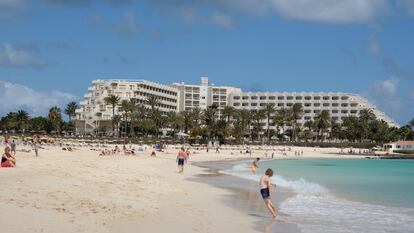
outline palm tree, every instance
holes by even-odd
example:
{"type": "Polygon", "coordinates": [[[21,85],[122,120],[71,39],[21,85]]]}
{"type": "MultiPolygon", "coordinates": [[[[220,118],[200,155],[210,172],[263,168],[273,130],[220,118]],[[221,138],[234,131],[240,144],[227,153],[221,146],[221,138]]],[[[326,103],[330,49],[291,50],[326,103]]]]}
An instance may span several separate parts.
{"type": "Polygon", "coordinates": [[[193,108],[191,112],[193,123],[194,126],[199,125],[202,117],[202,112],[200,108],[198,107],[194,108],[193,108]]]}
{"type": "Polygon", "coordinates": [[[18,129],[21,130],[25,131],[26,128],[29,122],[30,116],[29,118],[29,114],[25,111],[23,110],[19,110],[14,116],[16,123],[18,129]]]}
{"type": "Polygon", "coordinates": [[[273,118],[273,122],[275,123],[277,131],[278,134],[279,132],[279,127],[283,128],[282,129],[282,138],[284,139],[285,132],[285,128],[286,122],[290,121],[289,120],[290,112],[288,109],[283,108],[276,111],[276,115],[273,118]]]}
{"type": "Polygon", "coordinates": [[[180,112],[179,114],[183,120],[183,125],[184,131],[186,134],[191,127],[192,129],[193,123],[193,117],[192,112],[188,111],[182,111],[184,112],[180,112]]]}
{"type": "Polygon", "coordinates": [[[49,110],[48,117],[49,120],[52,124],[55,130],[59,133],[60,133],[61,125],[62,121],[61,110],[59,107],[55,106],[49,110]]]}
{"type": "Polygon", "coordinates": [[[80,108],[79,107],[76,102],[72,101],[73,102],[68,103],[66,109],[64,111],[66,115],[67,113],[69,120],[69,122],[72,122],[73,117],[76,115],[76,109],[80,108]]]}
{"type": "Polygon", "coordinates": [[[225,106],[223,110],[222,111],[222,115],[225,119],[226,117],[226,123],[229,124],[230,124],[230,121],[233,116],[234,116],[235,112],[235,108],[231,106],[225,106]]]}
{"type": "Polygon", "coordinates": [[[151,110],[154,110],[156,106],[157,107],[160,104],[158,99],[157,96],[153,95],[150,95],[147,97],[146,104],[150,106],[151,110]]]}
{"type": "Polygon", "coordinates": [[[207,131],[208,139],[211,139],[211,137],[214,133],[215,126],[216,120],[216,116],[218,111],[218,107],[215,105],[214,105],[207,107],[208,108],[203,111],[203,118],[207,131]]]}
{"type": "Polygon", "coordinates": [[[357,138],[359,138],[360,131],[359,129],[360,125],[357,117],[355,116],[347,116],[349,117],[345,117],[342,121],[342,124],[343,130],[345,134],[347,140],[350,141],[354,142],[357,138]]]}
{"type": "Polygon", "coordinates": [[[262,109],[258,110],[253,110],[252,112],[253,128],[256,133],[257,131],[257,138],[260,142],[260,132],[261,132],[263,128],[263,124],[262,121],[266,118],[266,114],[264,110],[262,109]]]}
{"type": "Polygon", "coordinates": [[[120,115],[116,115],[112,117],[111,122],[112,120],[112,125],[115,126],[115,127],[114,134],[116,130],[117,136],[119,136],[119,123],[121,122],[122,118],[120,115]]]}
{"type": "Polygon", "coordinates": [[[143,104],[137,104],[139,105],[134,105],[130,114],[131,124],[130,129],[131,127],[131,131],[130,134],[132,135],[136,135],[135,128],[135,126],[139,123],[141,123],[141,129],[142,127],[142,123],[144,119],[148,116],[148,111],[143,104]]]}
{"type": "MultiPolygon", "coordinates": [[[[115,95],[111,95],[109,96],[104,98],[104,101],[106,105],[111,105],[112,107],[112,119],[115,115],[115,108],[118,104],[120,100],[120,97],[119,97],[115,95]]],[[[115,127],[112,123],[112,130],[113,132],[115,131],[115,127]]]]}
{"type": "Polygon", "coordinates": [[[322,140],[325,132],[328,128],[329,128],[331,120],[330,114],[328,110],[322,110],[318,116],[316,118],[316,126],[318,130],[317,136],[318,134],[319,136],[319,131],[321,134],[322,140]]]}
{"type": "Polygon", "coordinates": [[[167,124],[172,131],[171,136],[174,137],[176,132],[176,131],[180,131],[183,128],[185,119],[184,118],[182,114],[179,114],[173,111],[169,112],[168,112],[166,116],[167,118],[167,124]]]}
{"type": "Polygon", "coordinates": [[[293,140],[296,141],[297,121],[302,118],[303,110],[302,105],[299,103],[294,103],[292,107],[290,112],[291,114],[291,118],[292,122],[293,132],[292,137],[293,135],[293,140]]]}
{"type": "Polygon", "coordinates": [[[104,98],[104,101],[106,105],[111,105],[112,107],[112,114],[113,112],[112,116],[115,116],[115,108],[118,104],[120,100],[120,97],[119,97],[115,95],[111,95],[109,96],[104,98]]]}
{"type": "Polygon", "coordinates": [[[266,115],[267,121],[267,141],[269,145],[270,143],[270,120],[272,116],[275,112],[276,111],[273,104],[266,104],[265,108],[264,106],[264,111],[266,115]]]}
{"type": "Polygon", "coordinates": [[[252,120],[252,116],[250,111],[246,109],[241,109],[236,111],[237,119],[235,129],[237,126],[237,129],[238,133],[244,137],[246,134],[250,132],[250,125],[252,120]]]}
{"type": "Polygon", "coordinates": [[[376,120],[376,117],[372,109],[364,109],[360,111],[359,115],[359,119],[360,127],[362,132],[361,137],[361,142],[369,137],[369,130],[370,130],[369,126],[372,122],[376,120]]]}

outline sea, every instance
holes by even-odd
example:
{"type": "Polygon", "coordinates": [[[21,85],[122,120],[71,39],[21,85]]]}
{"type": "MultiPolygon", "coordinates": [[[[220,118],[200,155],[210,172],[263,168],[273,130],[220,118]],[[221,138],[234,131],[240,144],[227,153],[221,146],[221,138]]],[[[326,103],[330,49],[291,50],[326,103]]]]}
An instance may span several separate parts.
{"type": "Polygon", "coordinates": [[[291,190],[296,194],[280,204],[279,211],[287,216],[290,222],[297,224],[303,233],[327,232],[338,233],[364,232],[368,233],[405,232],[414,232],[414,160],[384,160],[356,159],[352,160],[326,159],[305,159],[293,160],[280,160],[260,161],[257,174],[251,174],[250,162],[242,162],[222,172],[228,174],[251,180],[258,181],[267,168],[273,169],[275,173],[271,182],[278,187],[286,188],[291,190]]]}

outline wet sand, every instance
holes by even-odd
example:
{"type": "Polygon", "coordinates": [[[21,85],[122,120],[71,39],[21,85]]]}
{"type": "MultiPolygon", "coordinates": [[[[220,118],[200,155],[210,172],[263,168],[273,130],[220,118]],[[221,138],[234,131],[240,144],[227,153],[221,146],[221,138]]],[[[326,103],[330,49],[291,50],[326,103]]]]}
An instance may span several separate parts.
{"type": "MultiPolygon", "coordinates": [[[[289,216],[281,212],[277,212],[277,218],[274,220],[264,205],[262,199],[258,190],[259,188],[257,183],[252,181],[229,175],[218,172],[221,170],[226,170],[241,162],[239,161],[217,161],[213,162],[197,162],[192,164],[204,168],[205,173],[200,174],[193,178],[188,178],[189,180],[208,184],[231,191],[228,195],[224,196],[222,202],[227,205],[240,211],[253,218],[255,225],[255,229],[260,232],[269,233],[283,232],[292,233],[300,233],[301,231],[296,224],[289,222],[289,216]]],[[[272,190],[272,201],[277,207],[286,199],[295,195],[291,190],[277,187],[272,190]]]]}

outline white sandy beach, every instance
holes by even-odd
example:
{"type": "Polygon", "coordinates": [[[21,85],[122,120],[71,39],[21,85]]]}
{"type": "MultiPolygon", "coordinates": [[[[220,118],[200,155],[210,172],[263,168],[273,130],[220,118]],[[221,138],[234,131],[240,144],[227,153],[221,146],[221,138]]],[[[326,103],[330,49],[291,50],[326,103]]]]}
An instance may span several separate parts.
{"type": "MultiPolygon", "coordinates": [[[[175,159],[177,151],[174,147],[158,153],[156,157],[149,157],[149,151],[135,155],[98,157],[98,152],[83,148],[73,152],[63,151],[58,147],[48,147],[40,151],[40,157],[35,157],[33,153],[17,152],[17,168],[0,169],[1,184],[0,193],[0,224],[4,233],[39,232],[235,232],[257,232],[253,227],[254,219],[242,212],[226,205],[221,201],[228,191],[205,184],[190,181],[186,178],[203,173],[202,169],[192,165],[186,166],[185,174],[177,174],[175,159]]],[[[204,150],[194,151],[190,161],[205,161],[250,158],[250,154],[242,154],[237,150],[223,150],[217,155],[213,149],[208,154],[204,150]]],[[[353,156],[338,155],[326,153],[338,153],[340,149],[293,148],[286,156],[275,153],[275,158],[294,158],[293,150],[304,150],[304,157],[348,158],[353,156]]],[[[272,152],[261,150],[253,150],[252,157],[269,157],[272,152]]]]}

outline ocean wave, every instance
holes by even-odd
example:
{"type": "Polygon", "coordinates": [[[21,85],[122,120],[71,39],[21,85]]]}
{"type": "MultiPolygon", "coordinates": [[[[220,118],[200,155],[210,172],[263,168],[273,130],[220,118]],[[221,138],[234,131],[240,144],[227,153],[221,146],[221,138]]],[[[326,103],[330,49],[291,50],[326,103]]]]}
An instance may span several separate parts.
{"type": "Polygon", "coordinates": [[[414,217],[410,209],[397,208],[374,205],[359,202],[355,202],[337,198],[330,196],[321,197],[310,195],[304,195],[300,194],[287,200],[280,205],[280,211],[289,215],[294,222],[299,225],[303,232],[308,233],[324,232],[329,233],[339,232],[348,233],[354,232],[381,233],[414,232],[414,217]]]}
{"type": "MultiPolygon", "coordinates": [[[[271,178],[271,183],[277,186],[290,189],[299,194],[304,194],[315,195],[320,196],[320,195],[324,196],[329,194],[328,190],[323,186],[316,183],[311,182],[307,181],[303,178],[295,180],[288,180],[283,177],[279,175],[276,175],[271,178]]],[[[236,176],[242,178],[254,181],[259,181],[262,175],[252,174],[251,171],[251,167],[247,164],[244,163],[233,166],[231,170],[221,171],[222,173],[236,176]]]]}

